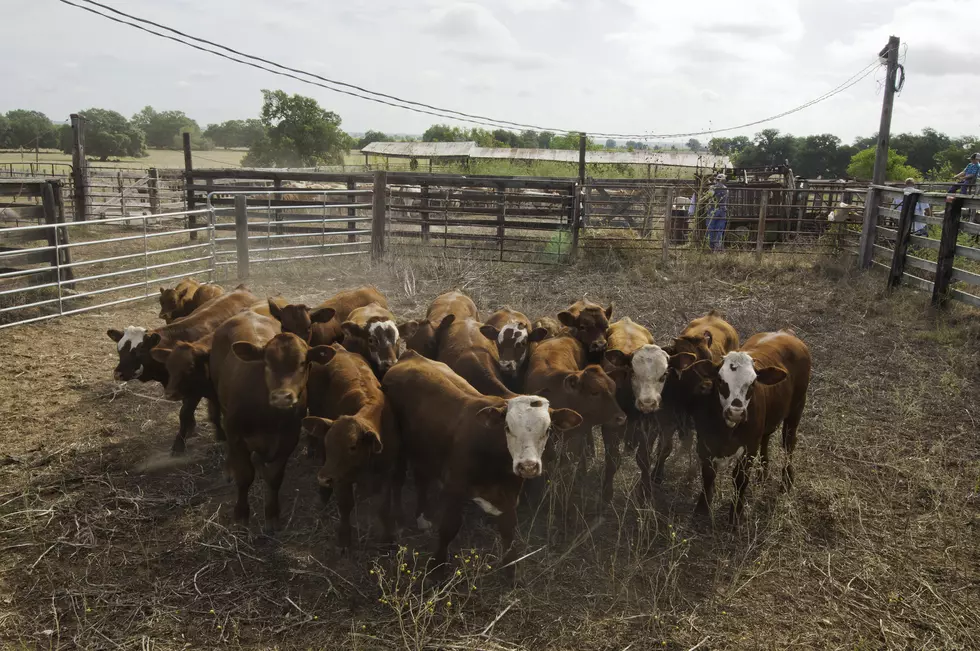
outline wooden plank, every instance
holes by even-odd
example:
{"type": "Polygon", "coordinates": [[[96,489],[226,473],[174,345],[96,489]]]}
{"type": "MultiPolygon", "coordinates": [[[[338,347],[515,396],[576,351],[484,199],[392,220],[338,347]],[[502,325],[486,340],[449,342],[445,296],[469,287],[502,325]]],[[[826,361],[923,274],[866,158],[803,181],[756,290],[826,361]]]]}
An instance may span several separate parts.
{"type": "Polygon", "coordinates": [[[906,256],[906,266],[915,268],[932,273],[934,273],[936,269],[936,263],[932,261],[923,259],[915,256],[906,256]]]}
{"type": "Polygon", "coordinates": [[[963,257],[975,261],[980,261],[980,249],[960,245],[956,245],[955,250],[955,255],[963,257]]]}
{"type": "Polygon", "coordinates": [[[74,189],[74,221],[83,221],[87,220],[88,210],[87,186],[88,180],[88,166],[84,151],[84,118],[77,114],[70,114],[73,140],[72,151],[72,174],[74,189]]]}
{"type": "Polygon", "coordinates": [[[960,269],[954,267],[951,277],[953,281],[960,282],[965,282],[971,285],[980,285],[980,274],[960,269]]]}
{"type": "MultiPolygon", "coordinates": [[[[430,198],[430,188],[428,184],[423,183],[420,194],[420,210],[422,241],[427,244],[430,240],[430,226],[429,222],[430,216],[429,208],[430,198]]],[[[431,167],[431,158],[430,165],[431,167]]]]}
{"type": "Polygon", "coordinates": [[[897,238],[894,248],[887,284],[889,290],[899,285],[903,276],[910,238],[915,207],[920,197],[920,193],[912,193],[904,196],[899,218],[897,232],[897,238]]]}
{"type": "Polygon", "coordinates": [[[157,168],[150,168],[148,172],[149,177],[148,184],[148,190],[150,210],[151,214],[157,214],[160,212],[159,191],[159,173],[157,168]]]}
{"type": "Polygon", "coordinates": [[[859,267],[866,269],[870,267],[873,261],[873,248],[875,237],[877,222],[877,210],[881,197],[881,191],[874,188],[869,188],[866,199],[865,209],[859,246],[859,267]]]}
{"type": "Polygon", "coordinates": [[[0,196],[11,196],[25,199],[39,197],[41,193],[40,187],[42,183],[24,183],[18,182],[13,184],[6,182],[0,184],[0,196]]]}
{"type": "MultiPolygon", "coordinates": [[[[190,133],[185,132],[182,137],[184,160],[185,178],[185,182],[188,187],[193,184],[193,163],[192,158],[190,133]]],[[[191,190],[187,188],[187,210],[192,211],[196,209],[196,200],[195,193],[191,190]]],[[[196,228],[197,220],[195,215],[188,215],[188,229],[196,228]]],[[[196,240],[198,235],[196,231],[190,233],[190,240],[196,240]]]]}
{"type": "MultiPolygon", "coordinates": [[[[356,208],[347,208],[347,216],[349,217],[348,226],[348,230],[352,231],[356,230],[357,222],[353,220],[356,216],[356,208]]],[[[352,177],[347,180],[347,188],[350,190],[356,190],[356,183],[352,177]]],[[[348,202],[352,204],[357,203],[358,198],[356,194],[349,194],[347,197],[348,202]]],[[[354,233],[348,236],[348,242],[353,243],[357,241],[357,237],[354,233]]]]}
{"type": "Polygon", "coordinates": [[[980,308],[980,297],[953,288],[950,292],[950,297],[973,306],[974,307],[980,308]]]}
{"type": "Polygon", "coordinates": [[[29,265],[44,264],[51,264],[54,251],[46,247],[42,249],[26,250],[22,253],[8,254],[6,253],[0,257],[0,266],[11,268],[16,268],[29,265]]]}
{"type": "Polygon", "coordinates": [[[48,230],[42,229],[10,232],[6,229],[0,228],[0,249],[7,250],[14,248],[22,248],[15,245],[35,243],[40,240],[48,240],[48,230]]]}
{"type": "Polygon", "coordinates": [[[238,280],[243,281],[247,280],[249,276],[249,240],[248,217],[246,207],[246,197],[242,195],[236,197],[235,216],[236,247],[237,253],[237,266],[238,280]]]}
{"type": "Polygon", "coordinates": [[[932,304],[939,306],[944,305],[948,299],[948,293],[957,246],[956,242],[958,235],[963,202],[963,198],[957,198],[946,205],[937,261],[936,278],[933,289],[932,304]]]}
{"type": "Polygon", "coordinates": [[[933,291],[933,283],[925,279],[905,273],[902,280],[907,284],[921,290],[928,292],[933,291]]]}
{"type": "Polygon", "coordinates": [[[385,251],[386,206],[387,202],[386,193],[388,180],[386,170],[375,171],[373,176],[374,188],[372,218],[372,259],[379,260],[383,258],[385,251]]]}
{"type": "Polygon", "coordinates": [[[764,249],[765,237],[766,219],[768,210],[769,190],[762,190],[761,193],[762,194],[760,204],[757,231],[756,254],[757,260],[761,261],[764,249]]]}
{"type": "Polygon", "coordinates": [[[666,209],[662,237],[661,248],[662,262],[665,267],[669,264],[669,248],[672,235],[673,206],[675,199],[675,188],[669,187],[666,194],[666,209]]]}

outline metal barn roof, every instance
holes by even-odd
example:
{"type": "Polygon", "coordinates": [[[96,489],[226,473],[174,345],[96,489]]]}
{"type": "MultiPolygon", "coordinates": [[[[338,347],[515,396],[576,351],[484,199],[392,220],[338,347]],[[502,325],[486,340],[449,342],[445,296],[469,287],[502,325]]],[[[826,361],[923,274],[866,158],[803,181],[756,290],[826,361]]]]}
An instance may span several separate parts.
{"type": "Polygon", "coordinates": [[[372,142],[361,149],[361,153],[384,156],[417,158],[468,157],[472,149],[476,148],[476,143],[471,141],[465,142],[372,142]]]}

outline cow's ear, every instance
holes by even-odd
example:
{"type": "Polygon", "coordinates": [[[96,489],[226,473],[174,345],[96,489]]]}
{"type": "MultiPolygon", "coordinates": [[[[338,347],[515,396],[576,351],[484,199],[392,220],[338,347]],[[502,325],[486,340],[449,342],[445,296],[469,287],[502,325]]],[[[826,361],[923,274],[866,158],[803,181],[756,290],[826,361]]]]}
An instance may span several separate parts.
{"type": "Polygon", "coordinates": [[[330,346],[320,345],[309,349],[307,352],[306,358],[307,362],[311,363],[326,364],[336,355],[337,350],[330,346]]]}
{"type": "Polygon", "coordinates": [[[156,361],[162,364],[166,364],[167,361],[172,353],[172,349],[162,348],[153,348],[150,352],[152,358],[156,361]]]}
{"type": "Polygon", "coordinates": [[[143,342],[146,347],[151,349],[159,344],[162,339],[161,335],[158,333],[150,333],[152,334],[145,335],[144,342],[143,342]]]}
{"type": "Polygon", "coordinates": [[[499,331],[497,328],[492,325],[485,324],[480,327],[480,331],[483,336],[487,339],[492,341],[495,343],[498,341],[499,331]]]}
{"type": "Polygon", "coordinates": [[[268,300],[268,306],[271,317],[281,322],[282,320],[282,311],[280,306],[275,299],[270,297],[268,300]]]}
{"type": "Polygon", "coordinates": [[[302,423],[302,428],[311,436],[322,439],[326,433],[333,425],[334,421],[329,419],[312,416],[304,417],[302,423]]]}
{"type": "Polygon", "coordinates": [[[411,339],[418,332],[419,324],[416,320],[411,320],[396,326],[400,338],[405,339],[411,339]]]}
{"type": "Polygon", "coordinates": [[[677,373],[678,377],[685,370],[694,365],[697,361],[697,356],[691,353],[686,352],[672,355],[669,355],[668,367],[674,369],[677,373]]]}
{"type": "Polygon", "coordinates": [[[530,331],[528,335],[528,343],[536,343],[545,340],[548,336],[548,330],[542,327],[537,327],[530,331]]]}
{"type": "Polygon", "coordinates": [[[237,357],[243,361],[249,362],[264,361],[264,349],[257,346],[251,342],[243,341],[233,342],[232,349],[237,357]]]}
{"type": "Polygon", "coordinates": [[[437,328],[437,335],[445,331],[455,322],[456,318],[456,314],[449,314],[444,317],[440,322],[437,328]]]}
{"type": "Polygon", "coordinates": [[[487,407],[479,411],[476,415],[478,421],[484,428],[491,429],[504,425],[506,416],[507,405],[495,406],[487,407]]]}
{"type": "Polygon", "coordinates": [[[107,336],[112,340],[117,343],[123,338],[124,334],[122,331],[115,329],[107,329],[107,336]]]}
{"type": "Polygon", "coordinates": [[[370,430],[366,430],[361,432],[359,439],[359,444],[370,449],[372,454],[380,454],[383,449],[383,444],[378,433],[370,430]]]}
{"type": "Polygon", "coordinates": [[[721,363],[716,364],[710,360],[701,360],[696,362],[691,367],[701,378],[712,380],[717,376],[721,366],[721,363]]]}
{"type": "Polygon", "coordinates": [[[369,336],[369,332],[367,329],[352,321],[346,321],[341,324],[342,329],[346,335],[353,337],[367,338],[369,336]]]}
{"type": "Polygon", "coordinates": [[[564,431],[572,429],[582,424],[583,420],[582,416],[576,411],[569,409],[562,408],[560,409],[549,409],[551,416],[551,421],[554,428],[564,431]]]}
{"type": "Polygon", "coordinates": [[[617,366],[609,371],[607,374],[617,385],[621,385],[626,384],[629,380],[630,370],[628,366],[617,366]]]}
{"type": "Polygon", "coordinates": [[[611,302],[605,311],[605,315],[607,319],[611,318],[613,311],[614,304],[611,302]]]}
{"type": "Polygon", "coordinates": [[[311,323],[326,323],[333,319],[336,313],[336,309],[329,307],[324,307],[310,311],[310,317],[311,323]]]}
{"type": "Polygon", "coordinates": [[[570,392],[576,392],[581,385],[581,377],[580,373],[571,373],[564,378],[563,387],[570,392]]]}
{"type": "Polygon", "coordinates": [[[161,295],[165,294],[166,292],[166,288],[162,287],[159,287],[161,295]]]}
{"type": "Polygon", "coordinates": [[[703,334],[703,338],[706,344],[709,348],[713,345],[713,335],[709,330],[705,330],[703,334]]]}
{"type": "Polygon", "coordinates": [[[788,375],[786,369],[778,366],[771,366],[756,369],[756,382],[763,385],[773,385],[782,382],[788,375]]]}
{"type": "Polygon", "coordinates": [[[627,354],[620,350],[612,349],[607,349],[604,356],[606,361],[615,366],[620,367],[625,367],[630,365],[632,356],[627,354]]]}
{"type": "Polygon", "coordinates": [[[664,352],[670,357],[676,354],[676,345],[677,344],[673,343],[663,348],[664,352]]]}
{"type": "Polygon", "coordinates": [[[570,328],[574,328],[576,324],[576,319],[569,311],[563,311],[558,314],[558,319],[561,324],[565,326],[570,328]]]}

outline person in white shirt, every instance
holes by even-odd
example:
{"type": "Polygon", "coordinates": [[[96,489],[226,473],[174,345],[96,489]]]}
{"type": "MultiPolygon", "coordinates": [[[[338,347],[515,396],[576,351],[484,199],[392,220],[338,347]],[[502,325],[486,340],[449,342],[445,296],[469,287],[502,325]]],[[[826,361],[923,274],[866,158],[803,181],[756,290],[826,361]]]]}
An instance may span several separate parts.
{"type": "MultiPolygon", "coordinates": [[[[914,217],[923,217],[932,216],[932,210],[928,203],[920,200],[916,204],[914,212],[914,217]]],[[[925,222],[913,221],[912,230],[912,234],[922,236],[928,235],[928,227],[925,222]]],[[[905,196],[917,191],[915,187],[915,181],[912,177],[905,180],[905,186],[903,192],[905,196]]],[[[904,197],[894,199],[893,207],[900,210],[904,200],[904,197]]]]}

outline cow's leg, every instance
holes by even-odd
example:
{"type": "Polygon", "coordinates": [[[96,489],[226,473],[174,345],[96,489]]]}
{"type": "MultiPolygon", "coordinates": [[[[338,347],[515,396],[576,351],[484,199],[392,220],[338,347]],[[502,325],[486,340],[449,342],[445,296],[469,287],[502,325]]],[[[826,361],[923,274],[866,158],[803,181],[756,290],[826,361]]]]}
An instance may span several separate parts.
{"type": "Polygon", "coordinates": [[[416,523],[419,529],[425,531],[431,529],[432,523],[425,518],[428,511],[428,488],[431,478],[417,467],[414,470],[417,503],[416,512],[416,523]]]}
{"type": "Polygon", "coordinates": [[[207,403],[208,419],[215,429],[215,441],[222,442],[226,441],[226,435],[222,426],[221,421],[220,405],[216,399],[208,399],[207,403]]]}
{"type": "Polygon", "coordinates": [[[730,521],[733,526],[737,525],[742,513],[744,507],[745,497],[748,489],[750,472],[752,463],[759,451],[758,439],[753,447],[746,446],[744,452],[736,462],[733,471],[733,481],[735,492],[730,514],[730,521]]]}
{"type": "Polygon", "coordinates": [[[602,489],[602,500],[604,504],[609,504],[613,497],[613,484],[615,475],[621,462],[620,443],[623,439],[627,426],[619,427],[607,424],[601,427],[601,431],[605,453],[605,465],[602,489]]]}
{"type": "Polygon", "coordinates": [[[446,491],[445,502],[439,525],[439,537],[438,546],[434,558],[436,567],[444,567],[448,560],[448,547],[455,538],[461,527],[464,502],[463,492],[450,488],[446,491]]]}
{"type": "Polygon", "coordinates": [[[201,399],[198,397],[185,397],[182,402],[181,408],[179,414],[179,429],[177,435],[172,444],[171,453],[176,456],[184,453],[186,438],[194,435],[196,427],[195,411],[201,399]]]}
{"type": "Polygon", "coordinates": [[[233,478],[237,486],[237,500],[234,510],[234,520],[246,526],[249,518],[249,510],[248,492],[253,481],[255,472],[250,453],[242,440],[233,438],[228,441],[228,464],[233,478]]]}
{"type": "Polygon", "coordinates": [[[280,514],[279,493],[288,460],[288,453],[283,456],[279,456],[271,462],[264,464],[264,473],[267,488],[265,502],[265,530],[270,533],[279,529],[280,525],[280,514]]]}
{"type": "Polygon", "coordinates": [[[770,476],[770,440],[773,432],[768,432],[763,437],[760,452],[761,477],[762,483],[767,483],[770,476]]]}
{"type": "Polygon", "coordinates": [[[792,456],[798,440],[798,429],[802,416],[804,403],[793,406],[788,417],[783,424],[783,447],[787,456],[786,464],[782,476],[783,487],[787,490],[791,489],[795,480],[795,470],[792,464],[792,456]]]}
{"type": "Polygon", "coordinates": [[[392,505],[393,483],[390,478],[386,477],[377,482],[375,500],[376,498],[376,510],[377,516],[381,529],[381,542],[384,544],[391,544],[394,540],[395,523],[392,514],[392,505]]]}
{"type": "MultiPolygon", "coordinates": [[[[654,423],[658,430],[657,451],[656,463],[653,472],[653,482],[659,485],[663,483],[665,476],[665,463],[673,451],[674,437],[673,419],[661,417],[655,417],[654,423]]],[[[650,437],[654,435],[651,432],[650,437]]]]}
{"type": "Polygon", "coordinates": [[[398,525],[403,525],[406,520],[404,515],[402,493],[406,475],[406,463],[401,456],[395,463],[390,483],[391,489],[391,507],[394,512],[394,517],[398,525]]]}
{"type": "Polygon", "coordinates": [[[518,551],[514,543],[514,534],[517,523],[517,516],[516,509],[519,487],[515,487],[511,503],[503,508],[497,519],[498,530],[501,538],[501,546],[503,554],[501,562],[505,578],[512,584],[516,581],[516,567],[508,565],[517,559],[518,551]]]}
{"type": "Polygon", "coordinates": [[[715,463],[708,450],[704,449],[699,439],[698,452],[701,463],[701,470],[703,486],[702,491],[698,499],[695,510],[697,514],[706,515],[710,514],[710,505],[713,499],[716,473],[715,463]]]}
{"type": "Polygon", "coordinates": [[[337,528],[337,537],[339,547],[343,550],[349,549],[351,545],[351,535],[352,529],[350,521],[351,512],[354,506],[354,494],[352,482],[345,481],[338,483],[336,493],[337,504],[340,521],[337,528]]]}

